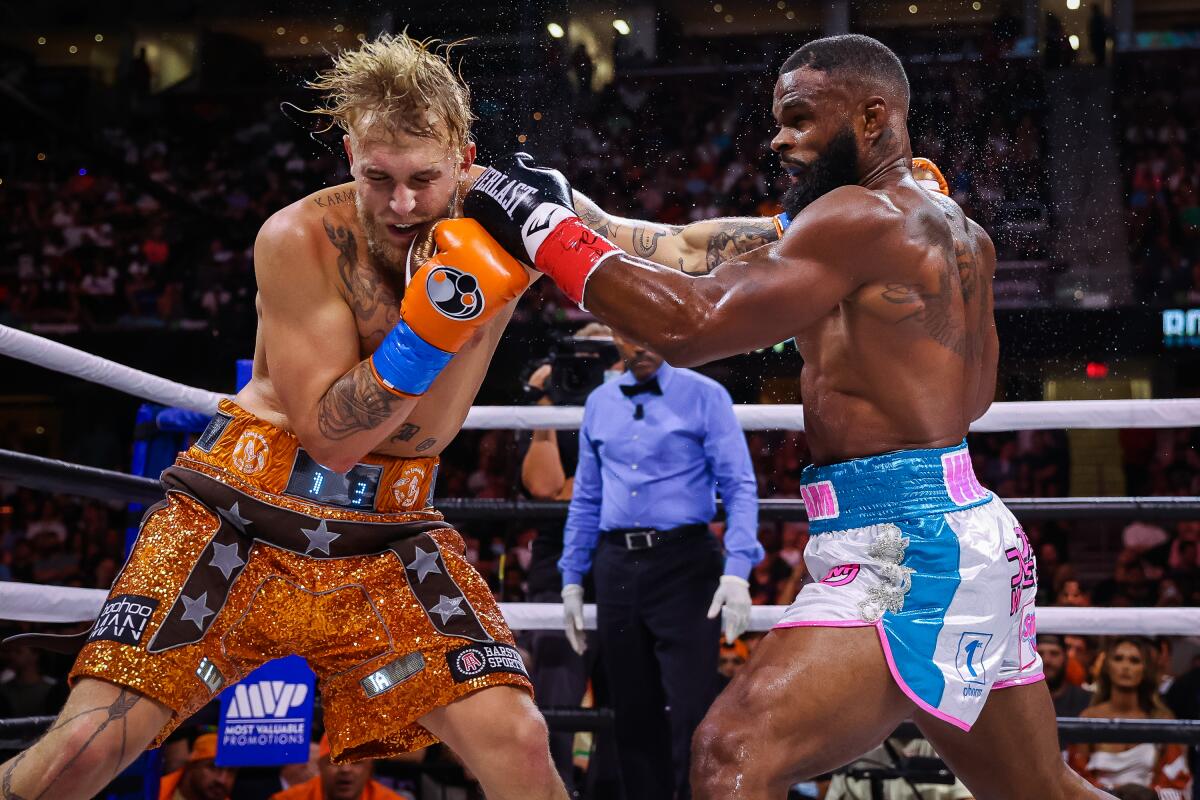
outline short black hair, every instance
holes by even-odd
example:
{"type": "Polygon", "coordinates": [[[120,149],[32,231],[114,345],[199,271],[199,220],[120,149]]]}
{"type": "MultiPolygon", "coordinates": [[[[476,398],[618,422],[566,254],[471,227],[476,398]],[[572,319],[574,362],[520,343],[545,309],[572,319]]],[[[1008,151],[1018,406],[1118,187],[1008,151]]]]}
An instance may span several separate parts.
{"type": "Polygon", "coordinates": [[[902,101],[904,108],[908,107],[910,95],[909,83],[901,61],[891,49],[874,38],[857,34],[845,34],[813,40],[798,49],[782,64],[779,75],[804,67],[827,73],[838,73],[887,90],[902,101]]]}

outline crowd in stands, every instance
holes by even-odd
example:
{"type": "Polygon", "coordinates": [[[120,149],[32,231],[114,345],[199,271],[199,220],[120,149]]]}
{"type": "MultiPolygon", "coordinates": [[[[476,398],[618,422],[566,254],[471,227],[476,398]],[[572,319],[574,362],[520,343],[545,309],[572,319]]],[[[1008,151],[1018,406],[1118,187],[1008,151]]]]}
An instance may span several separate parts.
{"type": "MultiPolygon", "coordinates": [[[[174,97],[122,126],[108,124],[89,147],[60,137],[34,167],[6,180],[0,203],[0,322],[49,330],[63,328],[228,326],[253,317],[252,244],[258,225],[274,211],[320,187],[348,179],[336,135],[310,139],[308,118],[288,105],[242,103],[234,110],[215,99],[174,97]]],[[[768,103],[774,74],[766,68],[762,73],[668,77],[622,77],[596,93],[577,91],[571,110],[545,122],[562,135],[543,134],[539,156],[565,170],[578,188],[615,213],[677,224],[721,215],[773,215],[786,185],[768,144],[773,132],[768,103]]],[[[1041,73],[1034,62],[911,65],[913,150],[941,163],[956,198],[973,218],[995,231],[1001,257],[1024,258],[1041,256],[1041,242],[1007,235],[1001,223],[1014,204],[1045,201],[1041,73]]],[[[508,142],[481,141],[481,152],[495,155],[511,148],[508,142]]],[[[483,135],[493,130],[484,114],[483,135]]]]}
{"type": "Polygon", "coordinates": [[[1140,300],[1171,304],[1200,302],[1200,146],[1196,134],[1200,120],[1200,58],[1191,52],[1122,57],[1117,61],[1119,88],[1115,96],[1127,204],[1130,251],[1135,291],[1140,300]]]}

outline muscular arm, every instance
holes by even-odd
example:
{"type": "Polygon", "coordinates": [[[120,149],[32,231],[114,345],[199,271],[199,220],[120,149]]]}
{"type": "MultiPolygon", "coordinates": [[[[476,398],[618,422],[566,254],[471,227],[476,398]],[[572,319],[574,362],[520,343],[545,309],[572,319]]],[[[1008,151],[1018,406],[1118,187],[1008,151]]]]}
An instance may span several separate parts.
{"type": "Polygon", "coordinates": [[[791,337],[826,315],[859,286],[874,279],[882,261],[870,257],[869,249],[900,248],[893,238],[903,231],[893,218],[899,213],[859,187],[842,187],[814,202],[789,228],[783,240],[728,261],[709,275],[694,277],[628,256],[610,258],[588,279],[585,299],[587,309],[627,337],[662,355],[674,366],[691,366],[770,345],[791,337]],[[846,244],[852,241],[861,243],[853,249],[846,244]]]}
{"type": "MultiPolygon", "coordinates": [[[[322,267],[322,244],[311,231],[278,214],[265,224],[255,243],[254,259],[262,309],[261,330],[269,374],[291,426],[308,452],[323,466],[343,472],[382,443],[400,425],[415,406],[418,399],[397,396],[384,389],[372,375],[369,361],[359,359],[359,339],[354,313],[322,267]]],[[[331,228],[328,232],[342,259],[356,259],[358,245],[352,232],[342,228],[331,228]]]]}
{"type": "Polygon", "coordinates": [[[691,274],[706,274],[728,260],[779,239],[774,218],[722,218],[678,226],[621,218],[606,213],[587,197],[575,191],[573,197],[575,208],[586,225],[612,241],[630,254],[647,259],[657,264],[691,274]]]}

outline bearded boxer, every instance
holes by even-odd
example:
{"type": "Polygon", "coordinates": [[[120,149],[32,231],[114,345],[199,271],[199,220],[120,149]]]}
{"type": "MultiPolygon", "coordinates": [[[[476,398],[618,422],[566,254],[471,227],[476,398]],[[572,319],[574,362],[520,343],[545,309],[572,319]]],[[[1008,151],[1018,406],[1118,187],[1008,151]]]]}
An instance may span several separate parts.
{"type": "Polygon", "coordinates": [[[782,65],[771,104],[780,130],[771,143],[794,180],[782,201],[792,222],[781,240],[733,259],[698,278],[636,259],[594,232],[576,215],[565,179],[522,154],[478,179],[463,206],[510,252],[534,265],[598,318],[678,366],[695,365],[795,338],[804,361],[801,377],[806,435],[815,462],[803,475],[803,493],[811,528],[805,563],[819,582],[807,585],[711,710],[694,739],[692,787],[698,799],[782,798],[791,784],[837,768],[878,744],[910,715],[954,771],[979,798],[1074,798],[1100,794],[1067,768],[1058,754],[1054,713],[1034,645],[1036,572],[1028,541],[1004,504],[974,478],[965,439],[969,424],[986,412],[994,394],[998,352],[992,305],[995,252],[988,235],[940,191],[929,191],[914,180],[907,124],[909,89],[903,66],[888,48],[869,37],[850,35],[817,40],[799,49],[782,65]]]}
{"type": "MultiPolygon", "coordinates": [[[[160,743],[180,722],[267,659],[293,653],[304,655],[320,677],[333,759],[338,762],[394,755],[441,739],[456,751],[492,798],[563,798],[566,794],[548,755],[546,727],[534,704],[519,653],[484,580],[466,561],[462,539],[430,504],[438,455],[460,430],[507,322],[531,276],[473,222],[459,217],[459,195],[475,174],[469,93],[443,54],[402,35],[386,36],[341,54],[312,86],[328,95],[327,111],[342,129],[353,181],[317,192],[277,212],[263,225],[255,244],[259,322],[252,381],[231,401],[223,403],[203,436],[162,476],[168,499],[148,512],[140,536],[73,668],[73,690],[61,716],[42,740],[0,768],[0,798],[90,798],[150,743],[160,743]]],[[[777,237],[773,220],[711,221],[670,231],[658,257],[692,271],[777,237]]],[[[631,246],[647,224],[610,218],[590,204],[597,226],[610,225],[631,246]]]]}

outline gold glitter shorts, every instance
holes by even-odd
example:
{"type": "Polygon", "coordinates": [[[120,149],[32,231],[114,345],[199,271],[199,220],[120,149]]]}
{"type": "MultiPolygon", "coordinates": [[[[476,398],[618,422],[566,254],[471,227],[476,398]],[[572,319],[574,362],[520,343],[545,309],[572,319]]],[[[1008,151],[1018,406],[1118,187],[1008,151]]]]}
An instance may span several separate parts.
{"type": "Polygon", "coordinates": [[[292,654],[303,656],[319,677],[325,721],[336,761],[396,755],[437,741],[418,721],[421,716],[482,688],[507,684],[533,691],[511,634],[485,581],[465,559],[463,540],[429,504],[437,460],[368,456],[358,474],[376,475],[373,501],[363,509],[318,503],[285,494],[306,457],[293,436],[224,401],[205,434],[161,476],[168,497],[146,513],[138,539],[72,669],[71,678],[92,677],[128,687],[173,709],[173,717],[156,739],[156,745],[219,692],[268,660],[292,654]]]}

